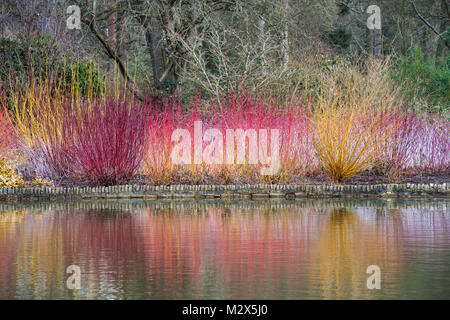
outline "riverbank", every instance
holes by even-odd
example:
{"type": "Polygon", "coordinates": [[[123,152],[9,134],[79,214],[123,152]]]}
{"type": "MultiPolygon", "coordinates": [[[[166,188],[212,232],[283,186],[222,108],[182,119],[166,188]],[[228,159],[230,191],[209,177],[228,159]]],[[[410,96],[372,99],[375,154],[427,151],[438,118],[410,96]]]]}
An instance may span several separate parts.
{"type": "Polygon", "coordinates": [[[352,197],[356,198],[373,197],[450,197],[450,183],[434,184],[419,184],[408,183],[404,184],[343,185],[270,185],[266,184],[248,185],[180,185],[160,186],[138,185],[123,185],[104,187],[44,187],[22,188],[0,188],[0,202],[20,201],[63,200],[92,199],[144,199],[148,200],[167,199],[259,199],[280,198],[289,199],[339,197],[352,197]]]}

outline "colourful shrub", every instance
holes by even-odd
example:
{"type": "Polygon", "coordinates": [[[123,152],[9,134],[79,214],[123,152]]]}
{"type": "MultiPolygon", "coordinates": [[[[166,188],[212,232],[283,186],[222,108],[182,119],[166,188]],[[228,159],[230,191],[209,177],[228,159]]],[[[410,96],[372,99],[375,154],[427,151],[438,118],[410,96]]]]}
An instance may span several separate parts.
{"type": "Polygon", "coordinates": [[[397,181],[404,170],[412,166],[413,155],[418,142],[417,137],[417,133],[421,126],[416,115],[413,114],[403,113],[398,110],[393,110],[385,114],[383,127],[392,127],[392,131],[388,138],[380,144],[380,151],[379,156],[374,166],[375,168],[374,173],[388,177],[392,181],[397,181]]]}
{"type": "Polygon", "coordinates": [[[65,96],[57,87],[53,87],[47,84],[43,84],[34,87],[24,92],[17,91],[13,93],[13,109],[15,129],[18,137],[21,156],[27,159],[27,167],[23,169],[26,175],[34,176],[36,174],[43,177],[49,177],[53,179],[58,179],[66,177],[71,171],[71,166],[73,163],[71,152],[74,135],[70,115],[76,108],[78,101],[72,97],[65,96]]]}
{"type": "Polygon", "coordinates": [[[358,102],[352,101],[350,97],[345,104],[341,104],[336,98],[330,106],[326,101],[321,101],[317,111],[314,126],[315,132],[313,143],[319,163],[333,182],[341,182],[345,179],[352,177],[365,170],[370,169],[375,162],[379,159],[380,152],[380,145],[388,139],[392,130],[392,126],[381,126],[387,122],[383,120],[385,116],[382,112],[376,110],[367,108],[368,103],[359,101],[358,102]]]}
{"type": "Polygon", "coordinates": [[[112,93],[99,98],[89,94],[87,99],[79,98],[77,90],[69,92],[61,90],[52,84],[43,83],[25,92],[17,92],[13,95],[14,121],[20,144],[20,151],[27,160],[28,168],[24,169],[30,177],[38,176],[59,181],[69,180],[78,183],[84,182],[97,185],[101,184],[105,185],[128,182],[139,168],[146,146],[148,122],[146,107],[134,101],[129,101],[119,95],[112,93]]]}
{"type": "Polygon", "coordinates": [[[450,168],[450,123],[445,119],[439,116],[419,115],[412,113],[402,113],[398,111],[391,111],[386,115],[385,122],[386,126],[393,126],[392,132],[388,139],[381,144],[381,151],[379,159],[377,163],[377,169],[376,173],[386,175],[392,180],[398,180],[402,173],[416,174],[424,172],[429,173],[436,173],[448,171],[450,168]]]}
{"type": "MultiPolygon", "coordinates": [[[[448,120],[437,116],[427,117],[404,113],[383,105],[379,97],[375,106],[370,95],[364,99],[349,86],[343,95],[338,91],[325,94],[314,104],[310,99],[305,106],[302,99],[291,97],[287,106],[281,107],[267,94],[252,95],[243,91],[236,94],[230,94],[203,112],[202,104],[206,103],[196,96],[186,105],[182,105],[178,97],[173,97],[157,104],[153,101],[137,101],[113,92],[106,93],[101,97],[89,94],[87,98],[80,98],[76,91],[68,92],[48,83],[43,83],[24,91],[12,93],[14,129],[4,115],[0,115],[0,134],[8,138],[0,141],[0,150],[10,150],[14,137],[18,137],[18,153],[22,163],[18,167],[25,177],[33,178],[37,176],[51,179],[56,182],[87,183],[93,185],[106,185],[127,183],[140,172],[147,176],[147,183],[162,184],[298,183],[310,176],[317,176],[323,169],[333,182],[340,182],[373,167],[375,173],[385,175],[395,181],[403,173],[428,173],[449,172],[450,128],[448,120]],[[171,136],[176,129],[186,129],[193,138],[195,121],[202,121],[202,134],[209,129],[217,129],[223,139],[223,161],[216,164],[197,163],[177,164],[171,158],[175,143],[171,136]],[[258,144],[261,138],[260,129],[279,129],[279,154],[280,170],[268,176],[260,172],[266,165],[261,163],[261,154],[258,145],[258,162],[251,163],[248,150],[251,142],[247,136],[244,141],[244,159],[235,156],[243,145],[233,144],[234,157],[231,163],[226,163],[227,130],[255,130],[258,144]]],[[[208,146],[208,142],[202,140],[202,150],[208,146]]],[[[193,142],[190,151],[193,156],[195,148],[193,142]]]]}
{"type": "Polygon", "coordinates": [[[143,159],[147,145],[149,114],[145,107],[133,101],[128,101],[122,98],[117,99],[109,97],[103,100],[95,100],[88,106],[80,110],[71,118],[73,129],[74,140],[72,153],[76,162],[76,166],[73,170],[81,180],[96,185],[110,185],[127,183],[137,172],[143,159]]]}
{"type": "Polygon", "coordinates": [[[417,171],[431,173],[450,172],[450,123],[447,119],[437,116],[426,116],[428,117],[417,118],[418,123],[418,129],[416,130],[414,147],[411,152],[411,161],[410,166],[417,171]]]}
{"type": "MultiPolygon", "coordinates": [[[[143,172],[151,176],[151,183],[161,183],[165,184],[177,182],[190,183],[246,183],[292,181],[293,177],[302,176],[314,170],[313,151],[309,144],[310,134],[310,125],[308,116],[304,114],[302,101],[294,100],[287,109],[278,109],[271,97],[264,97],[260,95],[255,97],[241,93],[236,95],[231,94],[206,113],[199,112],[202,100],[196,98],[192,100],[187,111],[183,111],[182,107],[177,99],[170,99],[166,101],[163,112],[153,111],[150,123],[150,135],[148,151],[143,172]],[[250,163],[248,149],[250,141],[245,139],[245,159],[240,161],[236,157],[233,164],[225,163],[227,136],[226,131],[230,129],[255,130],[259,141],[259,129],[280,129],[280,162],[281,168],[278,174],[269,176],[260,175],[261,163],[250,163]],[[194,121],[202,121],[203,134],[206,130],[213,128],[218,129],[223,139],[223,161],[219,164],[190,164],[176,165],[171,160],[172,148],[174,144],[172,140],[172,133],[177,129],[186,129],[194,137],[194,121]]],[[[236,156],[238,145],[234,144],[234,152],[236,156]]],[[[203,142],[202,149],[206,148],[209,143],[203,142]]],[[[195,150],[192,144],[191,156],[195,150]]]]}
{"type": "Polygon", "coordinates": [[[13,131],[13,128],[10,122],[5,115],[5,112],[0,110],[0,158],[4,157],[6,154],[10,152],[15,145],[16,141],[16,138],[13,131]]]}

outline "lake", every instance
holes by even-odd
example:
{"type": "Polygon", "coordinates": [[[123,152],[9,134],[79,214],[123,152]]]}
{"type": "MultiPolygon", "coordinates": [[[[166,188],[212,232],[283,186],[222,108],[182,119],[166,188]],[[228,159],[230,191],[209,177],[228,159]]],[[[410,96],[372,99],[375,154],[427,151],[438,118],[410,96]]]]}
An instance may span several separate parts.
{"type": "Polygon", "coordinates": [[[97,201],[0,204],[0,299],[450,299],[450,199],[322,199],[243,201],[152,201],[114,200],[97,201]],[[381,289],[367,289],[367,268],[372,265],[379,266],[381,289]],[[80,289],[68,289],[67,280],[71,275],[66,270],[71,264],[80,268],[80,289]]]}

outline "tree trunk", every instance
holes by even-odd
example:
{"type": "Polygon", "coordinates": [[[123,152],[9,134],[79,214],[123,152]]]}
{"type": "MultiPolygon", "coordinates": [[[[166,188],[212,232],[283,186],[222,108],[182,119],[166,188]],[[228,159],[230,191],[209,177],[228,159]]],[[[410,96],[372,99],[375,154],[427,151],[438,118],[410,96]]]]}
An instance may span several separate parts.
{"type": "Polygon", "coordinates": [[[281,46],[282,54],[282,63],[284,68],[286,68],[289,61],[289,16],[288,18],[289,10],[289,0],[283,0],[284,18],[284,28],[282,36],[282,42],[281,46]]]}
{"type": "Polygon", "coordinates": [[[150,52],[154,84],[155,87],[161,89],[162,82],[168,77],[164,76],[165,70],[166,59],[164,50],[163,46],[161,42],[161,37],[162,33],[161,22],[156,18],[152,18],[150,23],[146,29],[146,39],[149,52],[150,52]]]}
{"type": "MultiPolygon", "coordinates": [[[[188,32],[188,33],[186,41],[189,46],[191,49],[193,51],[197,50],[202,44],[202,43],[203,38],[199,35],[198,25],[194,25],[188,32]]],[[[192,21],[196,21],[199,19],[200,13],[200,7],[199,0],[193,0],[192,6],[191,7],[190,14],[192,21]]],[[[182,62],[183,68],[179,71],[183,72],[184,71],[187,64],[187,59],[184,59],[184,62],[182,62]]],[[[183,50],[183,52],[180,52],[182,56],[186,56],[190,50],[183,50]]]]}
{"type": "Polygon", "coordinates": [[[263,17],[260,17],[258,21],[258,40],[259,44],[261,47],[261,61],[262,75],[266,75],[266,64],[267,66],[266,59],[266,44],[265,25],[265,21],[263,17]]]}
{"type": "Polygon", "coordinates": [[[115,36],[116,42],[116,47],[119,54],[125,60],[127,60],[122,44],[122,38],[124,30],[122,25],[123,21],[124,12],[122,11],[118,11],[117,14],[116,28],[115,33],[116,31],[116,38],[115,36]]]}
{"type": "MultiPolygon", "coordinates": [[[[112,13],[109,17],[108,19],[107,36],[111,47],[118,53],[119,53],[117,49],[116,28],[116,21],[117,17],[116,13],[112,13]]],[[[111,10],[115,10],[116,6],[116,0],[109,0],[109,9],[111,10]]],[[[115,60],[110,58],[109,63],[109,70],[114,70],[115,64],[115,60]]],[[[112,78],[111,80],[114,80],[115,75],[111,72],[112,78]]]]}
{"type": "Polygon", "coordinates": [[[373,32],[373,55],[378,58],[382,56],[382,30],[381,28],[379,29],[374,29],[373,32]]]}
{"type": "MultiPolygon", "coordinates": [[[[110,43],[113,48],[117,49],[116,29],[116,25],[117,15],[118,14],[114,13],[109,16],[108,23],[108,36],[110,43]]],[[[111,10],[115,10],[116,6],[116,0],[109,0],[109,6],[111,10]]]]}
{"type": "MultiPolygon", "coordinates": [[[[440,35],[444,33],[448,25],[445,20],[450,19],[450,17],[448,9],[448,4],[445,2],[448,0],[441,0],[441,11],[443,15],[447,17],[448,18],[440,21],[439,31],[440,35]]],[[[439,58],[444,57],[446,52],[447,48],[442,38],[439,38],[437,47],[436,52],[436,60],[439,60],[439,58]]]]}

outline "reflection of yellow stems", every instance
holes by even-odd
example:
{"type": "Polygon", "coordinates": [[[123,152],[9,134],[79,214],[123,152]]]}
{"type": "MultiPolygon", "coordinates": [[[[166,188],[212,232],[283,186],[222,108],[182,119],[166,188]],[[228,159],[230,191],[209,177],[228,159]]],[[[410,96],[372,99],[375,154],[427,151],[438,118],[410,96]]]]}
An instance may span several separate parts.
{"type": "MultiPolygon", "coordinates": [[[[386,224],[374,224],[372,220],[366,224],[354,213],[344,208],[333,208],[329,214],[328,220],[325,225],[321,227],[321,231],[318,246],[313,252],[317,255],[318,266],[312,266],[311,271],[320,282],[320,287],[325,298],[344,298],[350,296],[372,296],[373,292],[367,290],[366,283],[368,275],[366,271],[368,266],[377,265],[383,270],[397,268],[401,261],[399,254],[401,243],[386,243],[387,239],[393,234],[400,239],[403,235],[397,235],[396,231],[400,229],[401,221],[395,213],[392,219],[387,219],[386,224]]],[[[389,283],[389,275],[386,271],[383,275],[383,283],[389,283]]]]}

